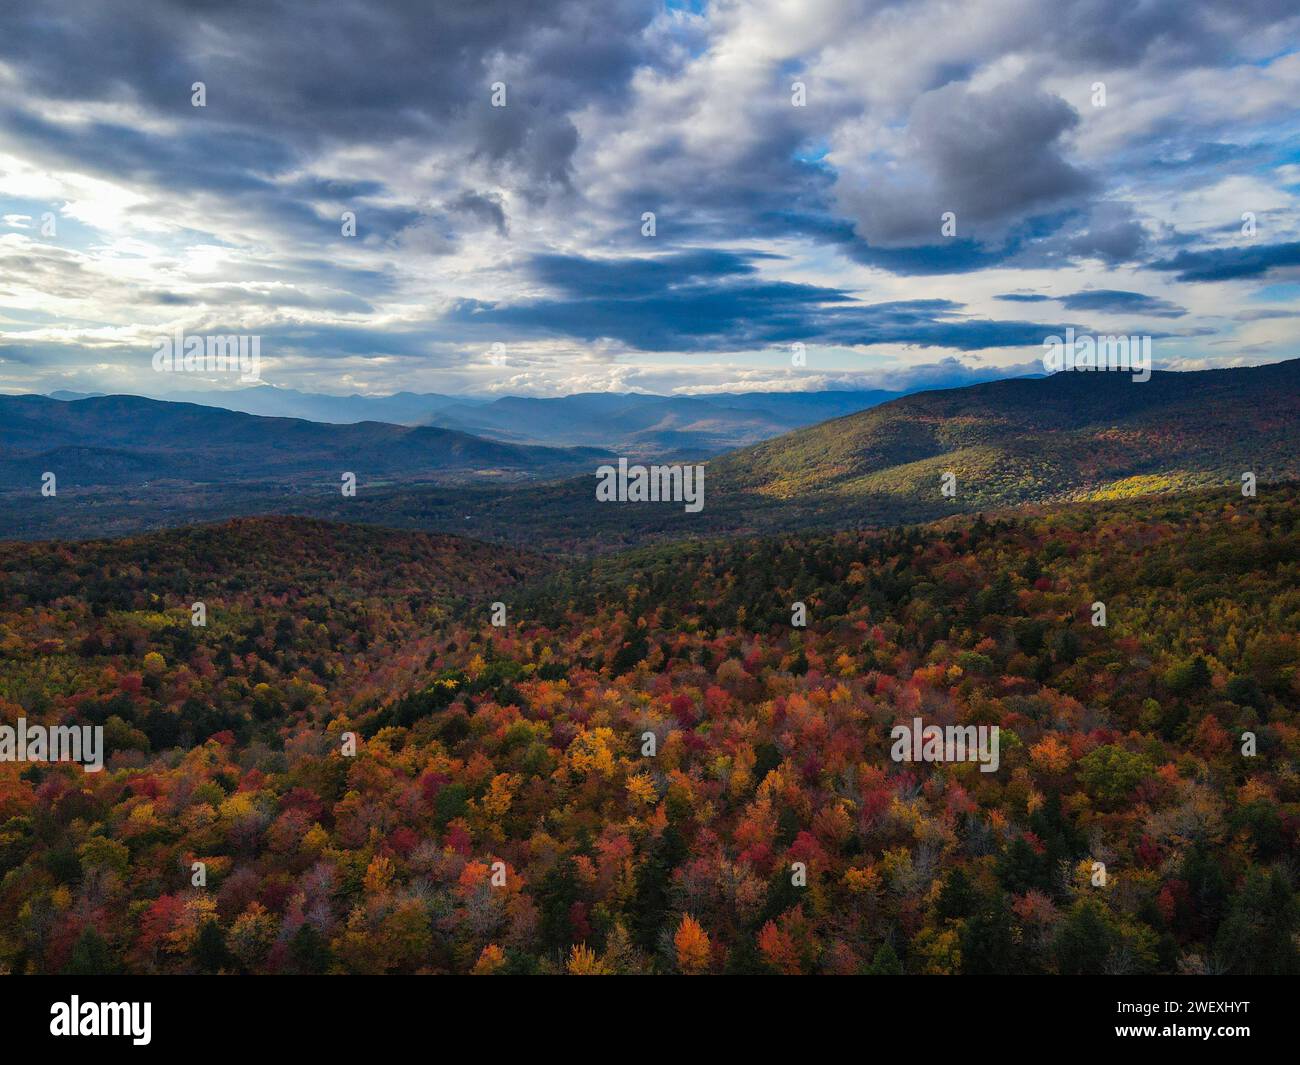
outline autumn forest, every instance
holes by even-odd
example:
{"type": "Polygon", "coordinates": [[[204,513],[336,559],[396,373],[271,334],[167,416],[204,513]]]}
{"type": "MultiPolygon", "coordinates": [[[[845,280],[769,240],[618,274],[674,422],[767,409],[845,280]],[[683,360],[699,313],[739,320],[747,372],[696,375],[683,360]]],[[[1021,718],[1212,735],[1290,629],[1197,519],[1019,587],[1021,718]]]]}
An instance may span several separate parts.
{"type": "Polygon", "coordinates": [[[596,559],[538,554],[447,536],[287,517],[238,519],[108,541],[0,545],[0,719],[102,725],[108,757],[100,773],[76,765],[0,763],[0,970],[17,973],[894,974],[1297,973],[1300,910],[1288,864],[1300,829],[1300,488],[1273,483],[1252,499],[1227,489],[951,516],[929,525],[660,544],[596,559]],[[942,725],[999,726],[1000,769],[989,774],[972,762],[901,763],[890,757],[892,726],[918,717],[942,725]]]}

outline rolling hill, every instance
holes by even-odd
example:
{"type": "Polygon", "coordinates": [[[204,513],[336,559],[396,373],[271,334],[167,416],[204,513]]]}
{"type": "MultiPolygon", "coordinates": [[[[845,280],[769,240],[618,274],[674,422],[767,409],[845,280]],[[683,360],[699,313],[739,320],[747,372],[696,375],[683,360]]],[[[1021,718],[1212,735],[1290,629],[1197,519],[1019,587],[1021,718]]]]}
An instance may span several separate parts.
{"type": "Polygon", "coordinates": [[[288,418],[265,418],[212,407],[117,395],[65,402],[41,396],[0,396],[0,486],[11,488],[38,487],[43,471],[55,472],[60,483],[75,487],[139,484],[162,479],[189,482],[289,482],[325,478],[337,481],[343,471],[355,472],[359,478],[400,477],[409,481],[425,481],[451,475],[490,474],[499,476],[570,473],[589,466],[602,452],[592,449],[571,450],[508,444],[437,427],[408,427],[376,422],[330,425],[288,418]]]}
{"type": "Polygon", "coordinates": [[[1250,470],[1261,482],[1300,475],[1300,359],[1261,367],[1181,373],[1157,372],[1146,383],[1135,383],[1125,374],[1065,373],[1043,378],[1021,378],[903,397],[870,410],[825,422],[721,457],[709,464],[709,473],[719,490],[805,504],[811,498],[941,504],[940,479],[949,470],[957,476],[957,496],[950,504],[961,509],[1055,499],[1103,497],[1226,483],[1250,470]]]}

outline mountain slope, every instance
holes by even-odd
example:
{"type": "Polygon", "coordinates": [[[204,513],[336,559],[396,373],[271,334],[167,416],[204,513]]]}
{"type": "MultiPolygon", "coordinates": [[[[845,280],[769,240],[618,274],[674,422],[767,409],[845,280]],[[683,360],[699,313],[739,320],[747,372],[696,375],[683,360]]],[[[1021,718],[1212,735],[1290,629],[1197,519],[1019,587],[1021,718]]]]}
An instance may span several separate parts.
{"type": "Polygon", "coordinates": [[[258,417],[217,408],[118,395],[65,402],[39,396],[0,396],[0,485],[12,487],[37,485],[42,471],[54,471],[62,482],[82,486],[121,484],[164,478],[192,481],[292,480],[327,476],[336,481],[343,470],[357,473],[358,478],[383,476],[422,479],[441,474],[498,471],[559,474],[590,466],[601,452],[512,445],[435,427],[405,427],[376,422],[329,425],[295,419],[258,417]]]}
{"type": "Polygon", "coordinates": [[[940,478],[949,470],[957,475],[957,508],[965,501],[979,505],[1140,492],[1237,481],[1248,470],[1262,481],[1300,475],[1300,359],[1268,366],[1185,373],[1156,373],[1144,384],[1114,373],[1065,373],[1046,378],[1008,380],[957,389],[919,393],[731,453],[710,463],[709,472],[719,489],[785,501],[813,494],[846,498],[882,497],[904,502],[940,500],[940,478]]]}

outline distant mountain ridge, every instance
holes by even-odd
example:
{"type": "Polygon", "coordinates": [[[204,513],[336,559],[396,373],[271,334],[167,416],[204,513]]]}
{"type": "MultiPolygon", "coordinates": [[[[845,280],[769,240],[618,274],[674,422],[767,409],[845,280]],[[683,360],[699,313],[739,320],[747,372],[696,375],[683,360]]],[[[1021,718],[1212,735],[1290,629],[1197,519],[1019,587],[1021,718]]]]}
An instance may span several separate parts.
{"type": "MultiPolygon", "coordinates": [[[[266,417],[288,417],[333,424],[378,421],[407,426],[433,426],[508,443],[558,447],[595,446],[631,455],[654,457],[677,455],[702,457],[760,441],[825,419],[869,408],[907,393],[881,390],[727,393],[679,396],[642,393],[581,393],[553,398],[510,396],[494,398],[403,392],[387,396],[334,396],[263,385],[224,392],[182,392],[165,395],[162,401],[191,403],[266,417]]],[[[93,396],[61,390],[50,397],[71,402],[93,396]]]]}
{"type": "Polygon", "coordinates": [[[167,401],[192,403],[267,417],[289,417],[325,423],[347,424],[365,421],[377,421],[410,426],[426,424],[433,413],[449,405],[476,401],[462,397],[404,391],[385,396],[365,396],[357,394],[342,396],[306,392],[268,385],[218,392],[178,392],[159,397],[167,401]]]}
{"type": "Polygon", "coordinates": [[[606,446],[625,454],[657,457],[679,452],[705,456],[772,437],[814,422],[868,408],[902,394],[878,390],[801,393],[754,393],[687,396],[587,393],[558,398],[504,397],[485,405],[445,407],[431,416],[430,423],[490,437],[551,444],[606,446]]]}
{"type": "Polygon", "coordinates": [[[287,481],[325,477],[338,481],[342,472],[355,472],[358,478],[399,477],[415,482],[453,473],[559,474],[587,468],[604,453],[598,449],[566,449],[513,445],[436,427],[409,427],[376,422],[328,425],[297,419],[260,417],[212,407],[127,396],[107,396],[68,401],[31,395],[0,397],[0,486],[35,486],[44,471],[55,472],[59,482],[81,487],[136,483],[162,479],[196,482],[287,481]]]}

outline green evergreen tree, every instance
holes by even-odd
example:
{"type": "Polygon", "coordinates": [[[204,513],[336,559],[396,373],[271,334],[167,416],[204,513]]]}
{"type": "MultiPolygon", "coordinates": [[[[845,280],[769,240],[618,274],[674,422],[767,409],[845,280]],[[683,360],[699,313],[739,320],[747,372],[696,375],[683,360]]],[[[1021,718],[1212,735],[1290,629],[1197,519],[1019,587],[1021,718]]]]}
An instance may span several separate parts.
{"type": "Polygon", "coordinates": [[[890,976],[903,974],[903,968],[892,945],[887,940],[877,950],[871,963],[865,970],[865,975],[877,975],[890,976]]]}
{"type": "Polygon", "coordinates": [[[67,975],[79,976],[100,975],[110,975],[117,970],[106,941],[93,926],[87,926],[75,944],[68,962],[63,971],[67,975]]]}

